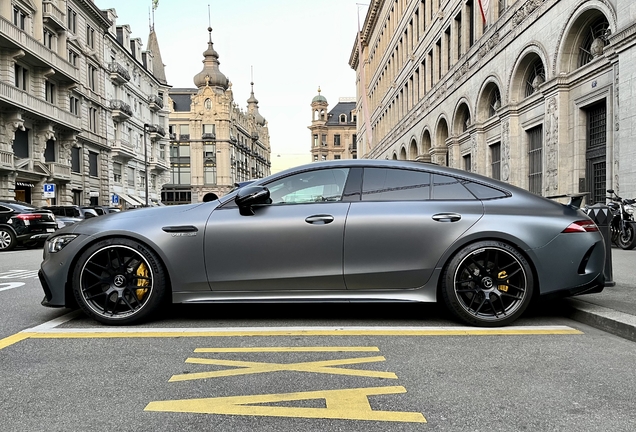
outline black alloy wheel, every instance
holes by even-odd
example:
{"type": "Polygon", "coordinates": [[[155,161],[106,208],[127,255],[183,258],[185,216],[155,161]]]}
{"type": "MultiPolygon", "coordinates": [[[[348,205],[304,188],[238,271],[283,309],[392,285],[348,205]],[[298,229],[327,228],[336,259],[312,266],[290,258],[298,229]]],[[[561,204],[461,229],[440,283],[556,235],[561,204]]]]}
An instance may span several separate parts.
{"type": "Polygon", "coordinates": [[[446,305],[453,314],[467,324],[487,327],[504,326],[516,320],[527,308],[532,298],[534,287],[533,275],[529,264],[521,254],[508,244],[494,241],[483,241],[466,246],[451,259],[445,271],[441,293],[446,305]]]}
{"type": "Polygon", "coordinates": [[[16,237],[12,230],[8,228],[0,227],[0,251],[9,251],[15,248],[17,243],[16,237]]]}
{"type": "Polygon", "coordinates": [[[163,299],[165,292],[165,273],[159,260],[153,252],[137,242],[126,239],[110,239],[99,242],[88,249],[81,255],[75,268],[73,280],[73,290],[77,301],[83,311],[96,320],[105,324],[119,325],[135,323],[148,317],[157,310],[163,299]]]}

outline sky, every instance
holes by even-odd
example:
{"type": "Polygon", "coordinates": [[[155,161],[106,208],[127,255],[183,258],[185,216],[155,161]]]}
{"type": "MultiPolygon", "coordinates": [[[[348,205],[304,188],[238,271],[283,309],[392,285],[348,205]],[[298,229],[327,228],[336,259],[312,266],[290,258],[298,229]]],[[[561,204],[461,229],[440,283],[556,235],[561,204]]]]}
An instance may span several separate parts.
{"type": "MultiPolygon", "coordinates": [[[[348,64],[358,28],[358,13],[361,26],[364,21],[367,8],[362,0],[292,0],[159,0],[154,16],[154,23],[168,84],[175,88],[195,88],[192,78],[202,70],[203,53],[207,48],[209,23],[212,28],[212,40],[219,57],[221,72],[231,81],[235,102],[246,111],[253,76],[255,98],[259,101],[259,111],[268,122],[273,159],[279,155],[310,154],[311,139],[308,127],[311,123],[311,101],[320,87],[332,110],[340,97],[355,97],[355,73],[348,64]]],[[[133,38],[141,38],[145,50],[148,41],[151,0],[94,0],[99,9],[116,9],[118,25],[129,24],[133,38]]]]}

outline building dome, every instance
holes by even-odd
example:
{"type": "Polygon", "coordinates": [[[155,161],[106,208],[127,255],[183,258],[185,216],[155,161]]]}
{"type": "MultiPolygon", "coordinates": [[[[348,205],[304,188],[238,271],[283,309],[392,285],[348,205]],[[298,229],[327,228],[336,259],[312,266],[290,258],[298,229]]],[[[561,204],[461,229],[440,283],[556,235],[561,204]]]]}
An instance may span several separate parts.
{"type": "Polygon", "coordinates": [[[321,92],[320,86],[318,89],[318,95],[315,96],[312,100],[312,104],[315,103],[323,103],[327,104],[328,103],[326,98],[320,94],[321,92]]]}
{"type": "Polygon", "coordinates": [[[199,88],[207,86],[220,87],[226,90],[229,86],[229,81],[227,78],[219,69],[220,62],[218,60],[219,54],[214,50],[211,38],[212,27],[208,27],[209,36],[208,49],[203,52],[204,60],[203,59],[204,66],[203,70],[196,75],[193,80],[195,85],[199,88]]]}

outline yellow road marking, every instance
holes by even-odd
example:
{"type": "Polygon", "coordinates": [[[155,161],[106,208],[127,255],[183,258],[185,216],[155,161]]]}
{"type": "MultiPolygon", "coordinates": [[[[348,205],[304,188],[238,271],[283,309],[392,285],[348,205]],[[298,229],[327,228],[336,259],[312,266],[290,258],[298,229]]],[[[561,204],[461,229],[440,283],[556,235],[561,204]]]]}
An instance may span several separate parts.
{"type": "Polygon", "coordinates": [[[380,351],[378,347],[327,347],[318,346],[314,347],[245,347],[223,348],[197,348],[193,351],[196,353],[249,353],[282,352],[367,352],[371,351],[376,352],[380,351]]]}
{"type": "Polygon", "coordinates": [[[308,372],[328,374],[398,379],[394,373],[390,372],[337,368],[332,366],[356,364],[385,361],[385,357],[381,356],[376,357],[366,357],[318,361],[291,363],[286,364],[282,363],[256,362],[198,358],[190,358],[186,359],[186,363],[207,365],[230,366],[239,368],[241,369],[228,369],[217,371],[172,375],[169,382],[212,378],[262,373],[285,371],[308,372]]]}
{"type": "Polygon", "coordinates": [[[30,337],[28,334],[22,333],[18,333],[0,340],[0,350],[30,337]]]}
{"type": "Polygon", "coordinates": [[[424,416],[418,412],[380,411],[372,410],[367,396],[406,393],[406,389],[401,386],[388,386],[366,388],[301,392],[289,393],[190,399],[159,401],[151,402],[145,407],[145,411],[176,412],[257,416],[315,418],[332,419],[361,420],[426,423],[424,416]],[[327,408],[285,407],[256,405],[260,404],[307,400],[325,399],[327,408]]]}

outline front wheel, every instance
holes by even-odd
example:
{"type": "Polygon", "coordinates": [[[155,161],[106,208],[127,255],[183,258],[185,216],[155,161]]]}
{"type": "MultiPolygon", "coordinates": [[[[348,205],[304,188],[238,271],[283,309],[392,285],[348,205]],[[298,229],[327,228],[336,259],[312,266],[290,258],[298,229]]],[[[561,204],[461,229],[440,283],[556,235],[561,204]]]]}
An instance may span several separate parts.
{"type": "Polygon", "coordinates": [[[441,290],[442,297],[448,309],[460,320],[470,325],[492,327],[508,325],[520,317],[531,301],[534,288],[534,281],[532,271],[526,259],[513,247],[505,243],[494,241],[482,241],[464,247],[449,261],[444,273],[441,290]]]}
{"type": "Polygon", "coordinates": [[[112,325],[132,324],[147,318],[158,309],[163,300],[166,291],[165,272],[158,258],[152,251],[135,241],[127,239],[108,239],[95,244],[81,254],[73,273],[73,291],[78,304],[85,313],[101,323],[112,325]]]}
{"type": "Polygon", "coordinates": [[[14,249],[17,243],[16,237],[11,229],[7,228],[0,227],[0,251],[9,251],[14,249]]]}
{"type": "Polygon", "coordinates": [[[617,240],[617,243],[620,248],[627,250],[633,250],[636,246],[636,231],[634,227],[635,223],[633,222],[625,222],[624,230],[619,232],[617,240]]]}

